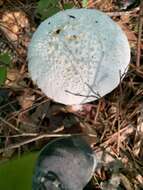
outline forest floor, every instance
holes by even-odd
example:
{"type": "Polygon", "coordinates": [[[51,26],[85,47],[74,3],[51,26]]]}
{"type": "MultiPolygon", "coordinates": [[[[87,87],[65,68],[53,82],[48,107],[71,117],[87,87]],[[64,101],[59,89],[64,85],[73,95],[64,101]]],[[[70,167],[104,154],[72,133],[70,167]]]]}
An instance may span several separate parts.
{"type": "Polygon", "coordinates": [[[0,161],[12,158],[14,155],[41,149],[44,145],[52,139],[57,137],[75,134],[85,134],[91,137],[91,145],[97,155],[98,159],[102,159],[101,166],[96,172],[90,184],[89,189],[103,189],[107,190],[121,189],[134,190],[143,189],[143,63],[143,34],[142,30],[143,22],[143,3],[137,3],[127,7],[120,4],[112,0],[98,1],[88,1],[88,8],[95,8],[105,12],[116,22],[120,25],[127,35],[131,49],[131,59],[129,69],[126,75],[117,88],[109,94],[104,97],[89,104],[84,105],[87,111],[72,112],[65,106],[54,102],[47,98],[32,82],[28,73],[27,62],[27,48],[32,35],[40,23],[46,18],[61,9],[68,7],[82,7],[82,1],[78,0],[62,0],[52,4],[43,5],[41,1],[31,0],[27,1],[21,0],[12,1],[8,0],[0,0],[0,161]]]}

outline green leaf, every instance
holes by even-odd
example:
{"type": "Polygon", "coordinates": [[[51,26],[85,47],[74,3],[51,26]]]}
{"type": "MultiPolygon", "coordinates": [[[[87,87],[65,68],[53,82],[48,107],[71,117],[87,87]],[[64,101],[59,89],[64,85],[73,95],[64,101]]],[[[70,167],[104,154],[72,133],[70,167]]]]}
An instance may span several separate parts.
{"type": "Polygon", "coordinates": [[[60,11],[60,8],[56,7],[52,7],[48,9],[45,9],[45,12],[44,10],[41,16],[43,17],[41,19],[43,20],[55,14],[60,11]]]}
{"type": "Polygon", "coordinates": [[[65,3],[63,6],[63,8],[66,9],[64,10],[69,9],[74,7],[74,4],[70,3],[65,3]]]}
{"type": "Polygon", "coordinates": [[[37,9],[37,13],[41,15],[43,20],[44,19],[47,17],[52,16],[50,15],[54,14],[60,10],[61,9],[57,7],[58,3],[59,0],[41,0],[38,2],[37,9]]]}
{"type": "Polygon", "coordinates": [[[11,61],[10,55],[7,53],[3,53],[5,54],[0,54],[0,62],[1,62],[7,65],[10,65],[11,61]]]}
{"type": "Polygon", "coordinates": [[[1,65],[0,70],[0,85],[1,87],[4,83],[6,79],[7,71],[6,67],[3,66],[3,68],[1,65]]]}
{"type": "Polygon", "coordinates": [[[0,164],[0,189],[3,190],[31,190],[32,188],[32,178],[33,172],[35,165],[36,160],[38,155],[38,152],[34,152],[21,156],[20,158],[16,158],[0,164]]]}
{"type": "Polygon", "coordinates": [[[82,7],[87,8],[88,4],[88,0],[82,0],[82,7]]]}

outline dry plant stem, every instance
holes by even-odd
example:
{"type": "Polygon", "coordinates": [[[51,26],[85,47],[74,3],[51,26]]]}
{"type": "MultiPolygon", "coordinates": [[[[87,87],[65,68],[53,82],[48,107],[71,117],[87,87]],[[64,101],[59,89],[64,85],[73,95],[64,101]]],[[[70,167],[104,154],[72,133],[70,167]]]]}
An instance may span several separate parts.
{"type": "Polygon", "coordinates": [[[100,142],[102,142],[106,135],[107,130],[108,130],[106,126],[105,126],[101,136],[100,138],[100,142]]]}
{"type": "MultiPolygon", "coordinates": [[[[24,110],[23,109],[19,111],[14,112],[15,115],[16,113],[16,117],[19,113],[20,114],[24,112],[24,114],[27,110],[27,112],[36,107],[40,106],[41,104],[46,102],[50,100],[48,99],[45,100],[47,101],[42,102],[37,105],[35,102],[34,107],[33,106],[24,110]]],[[[1,106],[0,107],[0,111],[6,107],[11,105],[9,104],[13,104],[17,102],[17,100],[13,100],[13,101],[7,103],[1,106]]],[[[36,93],[41,96],[41,97],[36,100],[39,101],[41,99],[45,97],[45,95],[42,95],[44,94],[40,92],[40,91],[32,89],[30,89],[34,91],[34,93],[36,93]]],[[[13,118],[8,118],[10,119],[14,118],[12,117],[13,118]]]]}
{"type": "MultiPolygon", "coordinates": [[[[20,59],[19,60],[22,64],[25,63],[25,59],[22,57],[18,51],[18,50],[15,44],[15,41],[11,41],[7,36],[3,30],[2,31],[0,27],[0,30],[4,36],[5,38],[8,42],[8,43],[12,49],[13,49],[16,54],[20,59]]],[[[16,34],[12,31],[7,27],[2,25],[4,27],[8,30],[14,34],[16,34]]],[[[19,37],[18,34],[17,36],[19,37]]],[[[1,25],[1,22],[0,24],[1,25]]]]}
{"type": "Polygon", "coordinates": [[[118,135],[117,139],[118,137],[117,142],[117,155],[121,154],[120,153],[120,144],[121,140],[120,127],[120,117],[118,115],[118,135]]]}
{"type": "Polygon", "coordinates": [[[58,3],[59,6],[61,10],[64,10],[64,4],[63,0],[60,0],[58,3]]]}
{"type": "Polygon", "coordinates": [[[22,146],[38,140],[45,138],[60,137],[68,137],[72,135],[70,134],[43,134],[38,136],[37,136],[27,140],[21,141],[23,142],[13,144],[5,148],[0,149],[0,153],[2,153],[9,150],[21,147],[22,146]]]}
{"type": "Polygon", "coordinates": [[[72,0],[72,1],[75,6],[76,7],[80,7],[79,2],[76,0],[72,0]]]}
{"type": "Polygon", "coordinates": [[[143,72],[140,70],[141,69],[132,64],[129,65],[137,72],[137,75],[138,73],[140,77],[143,78],[143,72]]]}
{"type": "MultiPolygon", "coordinates": [[[[39,135],[39,133],[20,133],[22,134],[10,135],[9,136],[7,135],[3,136],[5,135],[0,135],[0,137],[7,138],[12,138],[25,137],[34,137],[39,135]]],[[[53,134],[63,131],[64,127],[63,126],[53,131],[55,133],[53,134]]]]}
{"type": "Polygon", "coordinates": [[[38,136],[38,133],[23,133],[21,134],[12,135],[8,136],[10,135],[7,135],[3,136],[5,135],[0,135],[0,137],[7,138],[12,138],[25,137],[31,137],[38,136]]]}
{"type": "Polygon", "coordinates": [[[119,11],[113,12],[105,12],[108,16],[115,17],[121,16],[124,15],[131,15],[137,13],[139,11],[139,7],[136,8],[130,11],[121,11],[117,12],[119,11]]]}
{"type": "MultiPolygon", "coordinates": [[[[136,159],[131,147],[129,147],[126,143],[126,150],[131,154],[127,155],[130,157],[130,162],[131,160],[134,165],[137,170],[137,159],[136,159]]],[[[138,169],[140,169],[139,167],[138,169]]],[[[124,151],[124,150],[123,149],[123,151],[124,151]]]]}
{"type": "Polygon", "coordinates": [[[100,110],[102,101],[100,98],[99,101],[96,113],[94,119],[94,123],[96,123],[100,110]]]}
{"type": "Polygon", "coordinates": [[[11,104],[16,103],[18,101],[16,100],[12,100],[12,101],[0,106],[0,111],[4,108],[10,105],[11,104]]]}
{"type": "Polygon", "coordinates": [[[19,114],[23,114],[41,105],[51,100],[47,99],[45,100],[41,101],[43,102],[37,103],[36,103],[29,108],[23,109],[22,109],[19,111],[14,112],[12,116],[11,116],[7,119],[8,121],[14,118],[15,116],[16,118],[19,114]]]}
{"type": "Polygon", "coordinates": [[[26,67],[27,65],[25,64],[28,64],[24,62],[21,67],[20,72],[19,72],[21,75],[25,73],[26,69],[26,67]]]}
{"type": "Polygon", "coordinates": [[[143,1],[141,1],[140,8],[139,16],[138,33],[137,48],[137,53],[136,62],[136,66],[139,67],[140,66],[140,62],[141,50],[141,40],[142,34],[143,20],[143,1]]]}
{"type": "Polygon", "coordinates": [[[134,145],[133,149],[134,155],[138,157],[140,152],[141,152],[143,139],[142,134],[143,136],[143,108],[142,106],[139,112],[139,115],[137,120],[137,124],[136,131],[134,139],[134,145]]]}
{"type": "Polygon", "coordinates": [[[119,85],[120,89],[119,87],[120,91],[119,95],[118,110],[118,114],[117,112],[118,116],[118,133],[117,148],[117,153],[119,156],[120,152],[120,138],[121,140],[120,132],[121,126],[120,121],[121,117],[120,119],[122,111],[121,112],[121,107],[122,101],[121,103],[123,95],[123,94],[121,82],[121,75],[119,72],[120,78],[120,84],[119,85]]]}
{"type": "Polygon", "coordinates": [[[81,8],[82,8],[82,5],[81,0],[72,0],[76,2],[77,2],[78,7],[81,8]]]}
{"type": "MultiPolygon", "coordinates": [[[[10,145],[7,147],[0,149],[0,154],[4,152],[12,149],[19,148],[22,146],[30,143],[44,138],[48,138],[61,137],[70,137],[74,135],[72,134],[43,134],[38,136],[37,136],[27,140],[22,141],[24,142],[17,143],[10,145]]],[[[84,134],[81,133],[77,134],[73,134],[76,135],[80,135],[78,136],[82,135],[87,136],[84,134]]],[[[88,136],[94,137],[96,136],[92,134],[88,134],[88,136]]]]}
{"type": "Polygon", "coordinates": [[[8,122],[4,119],[1,117],[0,116],[0,120],[4,123],[9,127],[17,132],[21,133],[21,131],[13,125],[12,124],[8,122]]]}
{"type": "Polygon", "coordinates": [[[98,180],[95,174],[93,175],[93,179],[95,182],[95,184],[99,184],[98,185],[101,190],[103,189],[101,183],[100,185],[100,181],[99,183],[98,180]]]}
{"type": "MultiPolygon", "coordinates": [[[[106,141],[100,144],[100,147],[105,147],[105,148],[115,141],[116,141],[117,138],[119,133],[120,133],[120,142],[126,141],[125,140],[126,138],[133,133],[135,129],[131,126],[130,125],[122,129],[119,130],[121,131],[118,131],[109,137],[108,138],[106,141]]],[[[101,148],[97,148],[97,150],[99,149],[101,148]]]]}

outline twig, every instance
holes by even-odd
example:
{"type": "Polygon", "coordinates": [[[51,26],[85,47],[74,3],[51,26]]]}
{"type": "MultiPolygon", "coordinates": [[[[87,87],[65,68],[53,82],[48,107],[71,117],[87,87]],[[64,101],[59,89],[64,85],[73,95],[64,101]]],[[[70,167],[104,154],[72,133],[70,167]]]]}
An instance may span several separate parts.
{"type": "MultiPolygon", "coordinates": [[[[84,95],[77,93],[71,92],[67,90],[64,91],[66,92],[73,95],[87,98],[97,98],[97,96],[95,95],[84,95]]],[[[99,98],[99,97],[98,96],[98,98],[99,98]]]]}
{"type": "Polygon", "coordinates": [[[0,137],[7,138],[14,138],[21,137],[25,137],[38,136],[38,133],[23,133],[21,134],[11,135],[7,135],[3,136],[5,135],[0,135],[0,137]]]}
{"type": "Polygon", "coordinates": [[[0,111],[11,104],[13,104],[17,102],[17,100],[12,100],[12,101],[0,106],[0,111]]]}
{"type": "Polygon", "coordinates": [[[78,7],[81,8],[82,6],[81,2],[78,0],[72,0],[73,4],[78,7]]]}
{"type": "Polygon", "coordinates": [[[72,4],[73,3],[75,7],[78,7],[78,5],[76,1],[77,0],[72,0],[72,4]]]}
{"type": "MultiPolygon", "coordinates": [[[[118,115],[118,129],[117,133],[118,131],[117,140],[117,155],[121,154],[120,153],[120,144],[121,140],[120,127],[121,129],[120,120],[120,114],[119,112],[118,115]]],[[[118,111],[120,112],[120,110],[118,111]]]]}
{"type": "Polygon", "coordinates": [[[120,150],[120,142],[121,138],[120,133],[121,125],[120,121],[121,123],[121,117],[122,113],[121,115],[122,111],[121,109],[122,101],[121,103],[123,95],[123,94],[121,82],[121,72],[119,72],[120,77],[119,90],[119,95],[118,100],[119,98],[118,105],[118,111],[117,115],[118,121],[118,130],[117,145],[117,153],[119,156],[120,150]]]}
{"type": "Polygon", "coordinates": [[[0,120],[11,128],[20,133],[23,132],[21,130],[15,127],[15,126],[8,122],[4,119],[1,117],[0,116],[0,120]]]}
{"type": "Polygon", "coordinates": [[[72,135],[70,134],[43,134],[38,136],[37,136],[27,140],[24,140],[23,142],[12,144],[5,148],[0,149],[0,153],[2,153],[9,150],[21,147],[22,146],[30,143],[44,138],[59,137],[68,137],[72,135]]]}
{"type": "Polygon", "coordinates": [[[96,123],[100,110],[102,102],[102,100],[100,98],[99,101],[96,113],[94,119],[94,123],[96,123]]]}
{"type": "MultiPolygon", "coordinates": [[[[114,133],[114,134],[109,137],[108,138],[106,141],[100,144],[100,147],[104,147],[105,148],[109,146],[109,145],[115,141],[116,141],[117,138],[120,132],[120,142],[126,141],[125,140],[129,135],[133,133],[135,129],[134,128],[134,127],[129,125],[129,126],[126,127],[122,129],[119,129],[121,130],[114,133]]],[[[97,150],[101,148],[97,147],[97,150]]]]}
{"type": "Polygon", "coordinates": [[[136,62],[136,66],[139,67],[140,66],[140,62],[141,50],[141,40],[142,34],[143,20],[143,1],[141,1],[140,8],[139,17],[138,32],[137,47],[137,53],[136,62]]]}
{"type": "Polygon", "coordinates": [[[24,141],[19,143],[12,144],[7,147],[3,148],[0,149],[0,154],[4,152],[12,149],[19,148],[22,146],[30,143],[44,138],[48,138],[61,137],[70,137],[74,135],[75,137],[75,135],[80,136],[88,136],[93,137],[97,136],[93,134],[88,134],[86,135],[82,133],[77,133],[79,134],[43,134],[30,139],[24,141]]]}
{"type": "MultiPolygon", "coordinates": [[[[49,99],[45,99],[47,100],[43,100],[42,102],[33,104],[30,108],[22,109],[13,113],[12,116],[11,116],[7,119],[10,120],[15,117],[19,115],[19,114],[23,114],[41,105],[42,104],[43,104],[49,101],[49,99]]],[[[43,97],[42,96],[42,98],[43,98],[43,97]]]]}
{"type": "Polygon", "coordinates": [[[115,12],[105,12],[108,16],[115,17],[121,16],[124,15],[130,15],[136,13],[138,10],[139,12],[139,9],[141,8],[137,7],[136,8],[130,11],[121,11],[117,12],[119,11],[115,12]]]}
{"type": "Polygon", "coordinates": [[[134,140],[133,144],[134,142],[133,151],[135,156],[138,157],[141,150],[141,146],[143,141],[143,136],[142,138],[143,132],[143,103],[142,106],[141,106],[139,111],[138,112],[139,114],[137,120],[137,125],[135,135],[134,140]]]}
{"type": "Polygon", "coordinates": [[[64,11],[64,4],[63,0],[59,0],[61,1],[58,1],[58,5],[62,11],[63,9],[64,11]]]}
{"type": "MultiPolygon", "coordinates": [[[[25,59],[22,57],[18,50],[16,46],[18,46],[14,43],[18,41],[16,40],[17,41],[13,41],[7,36],[6,32],[2,29],[2,27],[4,27],[12,33],[16,35],[18,37],[20,36],[16,34],[12,31],[10,31],[12,30],[8,28],[10,27],[4,26],[3,26],[1,27],[0,26],[0,30],[4,35],[5,39],[8,41],[8,45],[12,48],[12,51],[13,49],[15,53],[19,58],[19,60],[21,63],[25,63],[25,59]]],[[[1,22],[0,24],[1,25],[1,22]]]]}

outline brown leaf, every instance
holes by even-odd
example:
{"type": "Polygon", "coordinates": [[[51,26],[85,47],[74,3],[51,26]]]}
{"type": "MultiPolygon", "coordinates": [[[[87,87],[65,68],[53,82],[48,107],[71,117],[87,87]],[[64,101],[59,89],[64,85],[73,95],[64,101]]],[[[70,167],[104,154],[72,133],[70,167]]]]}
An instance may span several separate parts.
{"type": "Polygon", "coordinates": [[[135,31],[130,30],[126,24],[121,21],[119,21],[117,22],[124,31],[126,34],[129,41],[131,42],[134,41],[132,42],[137,41],[137,38],[134,32],[135,31]]]}
{"type": "Polygon", "coordinates": [[[90,8],[95,8],[95,4],[94,0],[88,0],[88,4],[87,7],[90,8]]]}
{"type": "Polygon", "coordinates": [[[22,109],[26,109],[32,106],[35,99],[35,95],[32,95],[29,89],[27,91],[26,89],[22,95],[18,97],[18,100],[22,108],[22,109]]]}
{"type": "Polygon", "coordinates": [[[9,40],[14,42],[14,43],[18,41],[19,36],[18,36],[21,32],[23,29],[28,30],[29,30],[29,22],[27,17],[24,12],[20,11],[5,11],[2,16],[1,21],[0,29],[2,30],[9,40]]]}

